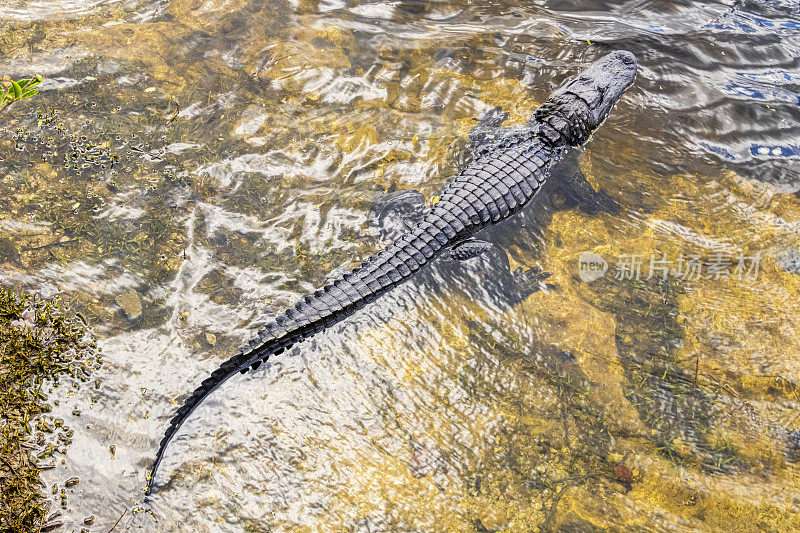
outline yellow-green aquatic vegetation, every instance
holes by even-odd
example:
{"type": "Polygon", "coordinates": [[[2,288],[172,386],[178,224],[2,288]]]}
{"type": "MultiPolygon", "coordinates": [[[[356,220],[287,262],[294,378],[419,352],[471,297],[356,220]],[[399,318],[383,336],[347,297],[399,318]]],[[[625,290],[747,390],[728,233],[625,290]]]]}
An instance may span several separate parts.
{"type": "Polygon", "coordinates": [[[94,341],[88,336],[82,320],[66,315],[58,300],[50,301],[18,294],[7,288],[0,288],[0,384],[0,461],[0,529],[4,532],[27,532],[39,530],[47,516],[48,504],[41,491],[43,485],[39,478],[40,470],[49,466],[47,460],[54,452],[64,452],[63,446],[69,443],[71,431],[58,420],[50,422],[47,416],[39,416],[51,410],[44,387],[56,384],[59,379],[72,381],[76,384],[87,380],[90,373],[99,363],[94,341]]]}
{"type": "Polygon", "coordinates": [[[36,86],[42,82],[42,75],[37,75],[32,78],[23,79],[16,81],[10,80],[2,91],[2,97],[0,100],[0,113],[12,104],[20,100],[32,97],[38,93],[36,86]]]}

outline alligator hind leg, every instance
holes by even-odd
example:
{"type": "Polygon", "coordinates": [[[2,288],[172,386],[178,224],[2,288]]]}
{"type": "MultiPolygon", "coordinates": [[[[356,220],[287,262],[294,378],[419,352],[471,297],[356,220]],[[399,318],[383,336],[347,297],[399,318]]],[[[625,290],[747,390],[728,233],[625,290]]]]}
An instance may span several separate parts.
{"type": "Polygon", "coordinates": [[[552,167],[551,172],[551,178],[557,190],[562,193],[570,204],[577,205],[584,213],[593,214],[600,212],[619,214],[620,207],[616,200],[602,190],[595,191],[579,168],[577,156],[579,151],[573,150],[566,157],[552,167]]]}
{"type": "Polygon", "coordinates": [[[450,249],[450,257],[455,260],[460,261],[464,261],[481,255],[492,248],[492,244],[486,241],[474,239],[470,239],[456,244],[450,249]]]}

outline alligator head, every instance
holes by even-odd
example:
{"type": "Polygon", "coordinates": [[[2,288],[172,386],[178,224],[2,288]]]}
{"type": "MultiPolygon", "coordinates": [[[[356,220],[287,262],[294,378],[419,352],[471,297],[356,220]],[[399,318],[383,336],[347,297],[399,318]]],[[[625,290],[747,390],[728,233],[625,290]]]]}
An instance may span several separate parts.
{"type": "Polygon", "coordinates": [[[562,142],[574,146],[579,146],[586,142],[593,131],[601,125],[627,88],[633,83],[637,67],[637,60],[632,53],[620,50],[611,53],[595,61],[577,76],[569,80],[550,97],[534,114],[534,121],[544,125],[543,134],[552,140],[562,142]]]}

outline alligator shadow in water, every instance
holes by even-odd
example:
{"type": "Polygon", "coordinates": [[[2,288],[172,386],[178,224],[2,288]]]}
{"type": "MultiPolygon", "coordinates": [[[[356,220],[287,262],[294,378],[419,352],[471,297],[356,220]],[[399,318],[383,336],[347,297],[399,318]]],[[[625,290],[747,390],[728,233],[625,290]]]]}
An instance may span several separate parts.
{"type": "MultiPolygon", "coordinates": [[[[615,313],[619,322],[635,327],[634,337],[642,337],[632,346],[626,344],[618,332],[616,340],[620,361],[626,375],[626,395],[637,408],[644,424],[655,433],[649,437],[669,459],[681,462],[672,447],[679,437],[693,450],[693,456],[704,469],[720,473],[734,473],[741,466],[730,451],[711,445],[705,437],[713,416],[712,398],[697,386],[691,373],[675,362],[676,354],[669,347],[682,337],[681,328],[674,323],[675,311],[665,294],[675,292],[664,288],[644,287],[628,296],[633,299],[647,297],[664,300],[645,307],[663,311],[656,321],[638,321],[634,310],[642,308],[642,301],[627,301],[604,311],[615,313]]],[[[548,274],[535,269],[511,271],[506,249],[513,245],[532,258],[542,252],[543,234],[556,212],[576,208],[589,215],[603,213],[618,214],[620,205],[603,191],[595,191],[578,168],[574,156],[555,166],[538,196],[521,212],[496,226],[481,231],[477,236],[495,245],[481,256],[464,262],[452,260],[443,255],[415,278],[415,286],[432,293],[456,288],[473,301],[488,307],[507,310],[542,288],[558,290],[555,286],[544,283],[548,274]]],[[[411,189],[379,195],[372,207],[371,219],[380,239],[392,240],[417,222],[425,202],[422,194],[411,189]]],[[[554,361],[569,362],[569,353],[552,346],[537,346],[527,355],[557,354],[556,360],[550,357],[541,369],[549,369],[554,361]]],[[[573,371],[585,378],[572,360],[573,371]]],[[[788,438],[800,450],[799,440],[788,438]]]]}
{"type": "MultiPolygon", "coordinates": [[[[475,237],[491,242],[495,245],[481,256],[462,262],[453,260],[444,255],[435,261],[431,267],[417,274],[415,282],[417,286],[437,293],[446,287],[458,287],[472,300],[503,309],[511,308],[539,290],[558,288],[545,282],[549,274],[535,267],[525,270],[521,268],[512,271],[505,249],[513,245],[532,257],[541,252],[542,232],[550,224],[554,213],[576,207],[590,215],[602,213],[618,214],[621,206],[605,192],[594,190],[577,166],[577,151],[552,168],[551,174],[537,197],[518,214],[496,225],[480,231],[475,237]]],[[[390,242],[420,221],[425,204],[425,198],[420,192],[413,190],[401,190],[380,195],[372,204],[370,217],[372,226],[376,228],[379,239],[390,242]]]]}

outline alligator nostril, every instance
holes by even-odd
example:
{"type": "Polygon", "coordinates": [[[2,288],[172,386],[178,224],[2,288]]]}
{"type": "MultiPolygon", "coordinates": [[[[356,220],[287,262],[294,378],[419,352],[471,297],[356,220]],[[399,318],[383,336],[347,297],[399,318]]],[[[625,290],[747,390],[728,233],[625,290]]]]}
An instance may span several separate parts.
{"type": "Polygon", "coordinates": [[[636,62],[636,60],[632,53],[626,52],[620,52],[619,55],[622,62],[626,65],[631,66],[629,65],[634,65],[636,62]]]}

